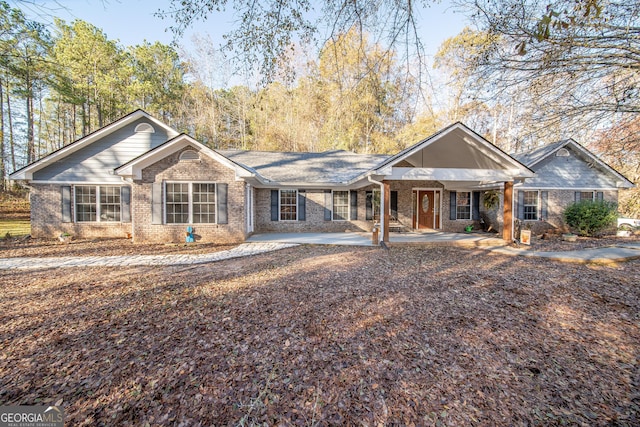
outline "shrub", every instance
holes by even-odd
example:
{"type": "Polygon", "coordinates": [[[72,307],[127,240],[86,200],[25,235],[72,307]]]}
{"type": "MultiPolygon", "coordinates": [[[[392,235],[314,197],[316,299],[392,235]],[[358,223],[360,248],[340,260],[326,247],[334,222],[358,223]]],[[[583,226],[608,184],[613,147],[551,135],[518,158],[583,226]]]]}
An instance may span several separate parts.
{"type": "Polygon", "coordinates": [[[579,234],[583,236],[593,236],[601,232],[608,227],[614,226],[617,220],[617,204],[605,201],[581,201],[572,204],[567,207],[564,212],[565,223],[579,234]]]}

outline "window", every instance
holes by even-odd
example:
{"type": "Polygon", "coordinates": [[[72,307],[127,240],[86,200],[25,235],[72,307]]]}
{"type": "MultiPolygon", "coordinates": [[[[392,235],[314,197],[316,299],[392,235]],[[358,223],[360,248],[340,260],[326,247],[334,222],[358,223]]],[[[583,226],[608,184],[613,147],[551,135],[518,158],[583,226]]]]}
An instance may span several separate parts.
{"type": "Polygon", "coordinates": [[[215,184],[205,183],[193,183],[193,223],[215,223],[216,219],[215,215],[216,211],[215,198],[215,184]]]}
{"type": "Polygon", "coordinates": [[[333,212],[332,219],[335,221],[341,221],[349,219],[349,191],[333,191],[333,212]]]}
{"type": "Polygon", "coordinates": [[[471,192],[457,192],[456,203],[456,219],[471,219],[471,192]]]}
{"type": "Polygon", "coordinates": [[[524,191],[524,200],[523,204],[524,208],[523,219],[526,220],[538,220],[538,208],[539,202],[538,191],[524,191]]]}
{"type": "Polygon", "coordinates": [[[121,188],[116,186],[75,186],[75,209],[77,222],[121,222],[121,188]]]}
{"type": "Polygon", "coordinates": [[[297,221],[297,190],[280,190],[280,221],[297,221]]]}
{"type": "Polygon", "coordinates": [[[587,192],[580,192],[580,201],[593,201],[594,199],[594,193],[591,191],[587,192]]]}
{"type": "Polygon", "coordinates": [[[371,220],[378,221],[380,218],[380,210],[381,194],[380,190],[374,189],[374,190],[366,192],[366,220],[371,220]]]}
{"type": "Polygon", "coordinates": [[[165,187],[166,197],[165,205],[166,223],[171,224],[206,223],[216,223],[216,183],[167,182],[165,187]]]}
{"type": "Polygon", "coordinates": [[[75,186],[76,218],[76,222],[93,222],[97,221],[96,186],[75,186]]]}
{"type": "Polygon", "coordinates": [[[120,187],[112,187],[102,186],[99,187],[100,197],[100,221],[115,222],[119,222],[121,219],[121,191],[120,187]]]}
{"type": "Polygon", "coordinates": [[[166,223],[189,223],[189,183],[166,183],[166,223]]]}

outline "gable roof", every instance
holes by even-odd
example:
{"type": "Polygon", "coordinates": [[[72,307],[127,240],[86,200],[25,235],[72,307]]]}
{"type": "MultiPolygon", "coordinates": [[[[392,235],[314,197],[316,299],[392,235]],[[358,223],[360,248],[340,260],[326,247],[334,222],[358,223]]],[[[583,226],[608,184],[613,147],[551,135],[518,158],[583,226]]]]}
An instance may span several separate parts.
{"type": "Polygon", "coordinates": [[[463,142],[469,146],[481,151],[489,159],[493,162],[513,171],[518,171],[516,178],[524,178],[533,176],[533,172],[526,166],[508,154],[462,123],[458,122],[450,125],[428,137],[392,156],[376,167],[376,173],[384,174],[388,169],[399,164],[413,155],[421,151],[451,135],[458,135],[463,142]]]}
{"type": "Polygon", "coordinates": [[[71,143],[24,167],[15,171],[8,176],[11,179],[21,180],[32,179],[33,173],[61,159],[72,153],[77,151],[108,135],[125,126],[143,118],[166,130],[167,134],[171,136],[179,135],[177,131],[140,109],[139,109],[116,121],[97,130],[71,143]]]}
{"type": "Polygon", "coordinates": [[[572,148],[581,155],[583,159],[598,166],[602,170],[606,173],[610,174],[621,181],[618,186],[624,188],[630,188],[634,186],[632,182],[619,172],[610,166],[593,153],[571,138],[539,147],[530,150],[515,154],[513,156],[529,167],[533,168],[544,160],[552,156],[559,150],[567,147],[572,148]]]}
{"type": "Polygon", "coordinates": [[[358,154],[341,150],[337,150],[318,153],[308,152],[271,152],[228,150],[217,150],[220,154],[233,161],[252,169],[268,182],[293,185],[294,184],[345,184],[375,167],[390,156],[384,155],[358,154]]]}
{"type": "Polygon", "coordinates": [[[189,146],[206,155],[236,172],[237,176],[244,177],[255,177],[255,171],[229,159],[192,138],[192,137],[186,134],[179,134],[179,135],[137,157],[122,165],[115,169],[116,174],[122,176],[129,176],[135,179],[141,179],[142,175],[142,169],[155,163],[185,147],[189,146]]]}

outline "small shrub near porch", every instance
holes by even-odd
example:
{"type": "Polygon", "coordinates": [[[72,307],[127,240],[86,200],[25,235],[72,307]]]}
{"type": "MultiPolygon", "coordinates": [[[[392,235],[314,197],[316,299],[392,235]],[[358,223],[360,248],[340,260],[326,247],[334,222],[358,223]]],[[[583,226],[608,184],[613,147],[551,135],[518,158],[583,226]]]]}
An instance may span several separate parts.
{"type": "Polygon", "coordinates": [[[617,218],[617,204],[606,201],[583,201],[585,200],[571,204],[564,210],[564,219],[568,226],[582,236],[593,236],[601,234],[606,229],[615,225],[617,218]]]}

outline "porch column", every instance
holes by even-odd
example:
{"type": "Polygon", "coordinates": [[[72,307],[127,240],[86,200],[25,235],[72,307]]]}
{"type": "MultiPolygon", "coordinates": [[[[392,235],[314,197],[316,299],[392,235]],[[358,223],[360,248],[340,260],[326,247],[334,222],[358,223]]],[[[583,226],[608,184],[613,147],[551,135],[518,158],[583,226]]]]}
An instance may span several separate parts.
{"type": "Polygon", "coordinates": [[[504,183],[504,200],[503,223],[503,241],[511,242],[513,238],[513,214],[512,210],[513,206],[513,182],[509,181],[504,183]]]}
{"type": "Polygon", "coordinates": [[[390,187],[389,182],[383,181],[383,232],[382,241],[389,243],[389,235],[390,213],[390,187]]]}

